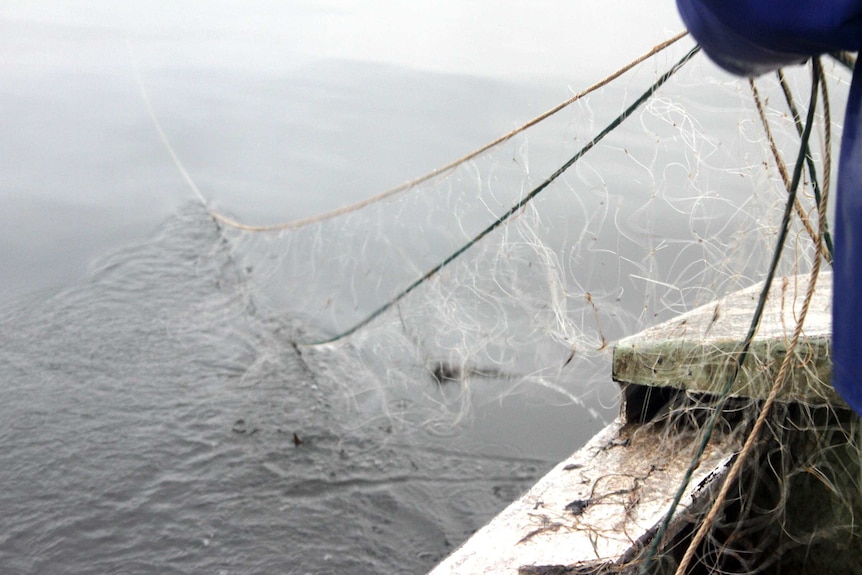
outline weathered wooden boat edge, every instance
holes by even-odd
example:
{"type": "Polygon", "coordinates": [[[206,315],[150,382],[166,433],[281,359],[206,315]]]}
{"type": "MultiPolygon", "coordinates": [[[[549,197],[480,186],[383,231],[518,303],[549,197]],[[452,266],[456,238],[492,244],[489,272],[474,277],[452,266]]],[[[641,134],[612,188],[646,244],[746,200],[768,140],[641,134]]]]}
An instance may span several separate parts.
{"type": "MultiPolygon", "coordinates": [[[[429,573],[433,575],[512,573],[531,575],[621,573],[633,570],[645,546],[651,541],[681,482],[682,473],[691,464],[691,447],[696,431],[671,438],[655,426],[645,425],[657,408],[649,406],[651,395],[665,396],[666,390],[712,394],[715,388],[693,385],[684,377],[670,378],[655,365],[686,370],[694,357],[711,349],[725,358],[740,341],[738,317],[750,317],[756,285],[619,342],[620,365],[615,351],[613,377],[621,386],[623,397],[620,416],[570,457],[560,463],[429,573]],[[675,340],[685,352],[668,354],[668,332],[679,331],[681,324],[686,332],[675,340]],[[722,324],[718,309],[723,305],[732,311],[722,324]],[[640,364],[639,371],[626,368],[622,362],[640,364]],[[640,356],[625,355],[635,348],[640,356]]],[[[858,420],[828,384],[830,372],[829,351],[831,336],[831,278],[827,273],[812,305],[813,315],[806,321],[803,351],[794,365],[795,377],[780,400],[839,415],[839,419],[858,420]]],[[[770,293],[765,322],[752,349],[753,366],[741,375],[742,386],[732,394],[756,401],[764,396],[792,329],[801,298],[788,292],[788,284],[801,284],[798,278],[782,278],[770,293]]],[[[685,491],[663,542],[671,540],[693,522],[712,501],[712,494],[723,481],[743,439],[739,433],[718,433],[710,442],[685,491]]],[[[820,561],[834,561],[838,565],[850,565],[850,555],[830,553],[817,555],[820,561]]],[[[851,518],[862,511],[858,492],[846,506],[851,518]]],[[[862,548],[859,536],[854,534],[848,548],[855,550],[862,548]]],[[[859,468],[858,456],[848,466],[859,468]]],[[[862,572],[860,565],[851,572],[862,572]]]]}

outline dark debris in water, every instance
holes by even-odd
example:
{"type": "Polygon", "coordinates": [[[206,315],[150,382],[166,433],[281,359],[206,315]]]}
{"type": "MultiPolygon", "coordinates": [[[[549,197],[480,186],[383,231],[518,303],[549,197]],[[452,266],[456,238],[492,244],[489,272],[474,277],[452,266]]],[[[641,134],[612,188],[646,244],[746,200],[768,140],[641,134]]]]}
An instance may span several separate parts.
{"type": "Polygon", "coordinates": [[[446,361],[435,361],[429,367],[430,373],[437,384],[441,385],[454,382],[462,382],[472,376],[476,376],[490,378],[502,378],[511,379],[516,376],[492,367],[483,368],[457,365],[446,361]]]}
{"type": "Polygon", "coordinates": [[[257,428],[249,428],[247,422],[243,419],[239,419],[232,425],[232,430],[234,433],[252,435],[258,432],[260,430],[257,428]]]}
{"type": "Polygon", "coordinates": [[[431,372],[432,376],[438,384],[443,384],[463,380],[464,376],[463,371],[460,367],[446,362],[440,361],[431,366],[431,372]]]}

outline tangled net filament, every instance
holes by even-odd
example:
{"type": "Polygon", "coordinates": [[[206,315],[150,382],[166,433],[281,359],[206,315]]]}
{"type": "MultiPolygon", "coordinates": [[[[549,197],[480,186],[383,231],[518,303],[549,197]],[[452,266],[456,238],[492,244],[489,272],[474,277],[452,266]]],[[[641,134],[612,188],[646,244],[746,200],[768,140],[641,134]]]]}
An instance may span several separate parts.
{"type": "MultiPolygon", "coordinates": [[[[826,141],[817,226],[813,225],[804,198],[792,205],[801,219],[785,224],[783,202],[790,185],[778,151],[795,125],[786,117],[779,130],[761,133],[738,85],[711,77],[717,103],[691,96],[704,77],[676,75],[669,91],[628,102],[628,90],[640,93],[638,81],[680,35],[603,81],[499,139],[427,175],[361,202],[309,219],[271,226],[245,225],[214,211],[179,160],[147,99],[151,116],[174,162],[222,231],[260,311],[299,318],[291,344],[314,343],[301,352],[330,378],[340,381],[362,410],[367,393],[381,396],[379,410],[394,421],[404,416],[398,405],[428,403],[418,419],[440,434],[462,421],[484,380],[500,385],[484,399],[520,394],[527,385],[547,389],[595,417],[602,417],[586,397],[590,383],[607,390],[609,350],[614,340],[775,273],[816,272],[829,251],[825,212],[828,195],[830,118],[824,107],[826,141]],[[784,225],[796,245],[796,258],[770,267],[775,232],[784,225]],[[314,358],[335,351],[354,355],[357,362],[326,368],[314,358]],[[612,118],[638,117],[639,126],[617,129],[618,122],[597,122],[602,113],[612,118]],[[584,118],[610,128],[591,139],[584,135],[584,118]],[[455,418],[443,414],[451,388],[459,389],[455,418]],[[737,139],[714,136],[721,122],[734,122],[737,139]],[[612,81],[625,86],[622,102],[600,89],[612,81]],[[576,108],[562,126],[549,124],[550,117],[565,108],[576,108]],[[778,176],[765,164],[771,156],[778,164],[778,176]],[[578,161],[590,149],[590,161],[578,161]]],[[[665,442],[676,445],[673,429],[721,426],[724,433],[751,432],[747,422],[761,412],[748,457],[739,456],[739,477],[727,483],[726,498],[705,521],[687,560],[673,544],[660,552],[686,570],[686,560],[735,572],[762,572],[788,552],[834,532],[855,533],[851,517],[807,533],[797,532],[788,503],[799,482],[817,482],[838,498],[848,480],[841,475],[849,451],[855,453],[855,431],[842,414],[777,404],[771,411],[756,401],[727,404],[691,396],[668,410],[665,442]]],[[[755,94],[761,118],[769,115],[768,99],[755,94]]],[[[811,183],[817,181],[812,161],[806,160],[811,183]]],[[[649,85],[663,78],[655,70],[649,85]]],[[[656,566],[645,560],[644,572],[656,566]]]]}
{"type": "MultiPolygon", "coordinates": [[[[856,419],[849,412],[842,414],[827,407],[812,409],[802,404],[781,404],[776,401],[792,369],[805,369],[796,352],[818,277],[822,259],[831,260],[831,246],[827,248],[828,236],[826,205],[828,194],[828,174],[821,193],[807,144],[813,121],[818,89],[822,89],[826,122],[831,120],[821,64],[815,60],[812,65],[811,99],[793,177],[789,179],[771,134],[756,87],[751,83],[752,92],[777,165],[788,191],[783,230],[788,231],[792,210],[796,211],[814,245],[814,258],[802,306],[778,374],[765,400],[748,407],[754,422],[745,432],[745,440],[707,513],[695,525],[693,536],[678,543],[677,549],[684,550],[677,564],[664,562],[677,575],[688,573],[695,563],[712,571],[743,573],[762,572],[777,563],[791,570],[798,569],[809,559],[823,567],[831,562],[830,552],[814,552],[816,543],[859,537],[853,524],[859,502],[851,495],[858,492],[858,452],[855,446],[856,419]],[[819,229],[815,233],[795,195],[805,162],[814,183],[819,229]],[[816,519],[807,514],[793,514],[791,491],[796,491],[795,498],[816,496],[828,511],[816,519]],[[812,475],[825,490],[810,487],[812,475]],[[804,560],[792,554],[801,548],[804,560]]],[[[689,473],[697,466],[703,449],[724,409],[731,383],[738,373],[738,368],[732,372],[724,392],[710,408],[712,414],[704,427],[689,473]]],[[[664,570],[656,554],[663,533],[672,515],[670,510],[639,569],[641,573],[664,570]]],[[[784,245],[784,236],[780,235],[761,298],[765,301],[772,275],[784,245]]],[[[747,349],[759,321],[759,308],[752,321],[752,327],[735,361],[740,368],[747,355],[747,349]]],[[[830,170],[831,127],[827,126],[824,175],[830,170]]],[[[784,77],[780,74],[779,79],[792,111],[797,116],[784,77]]],[[[796,506],[810,509],[807,504],[796,501],[796,506]]],[[[678,490],[676,502],[684,489],[684,485],[678,490]]]]}

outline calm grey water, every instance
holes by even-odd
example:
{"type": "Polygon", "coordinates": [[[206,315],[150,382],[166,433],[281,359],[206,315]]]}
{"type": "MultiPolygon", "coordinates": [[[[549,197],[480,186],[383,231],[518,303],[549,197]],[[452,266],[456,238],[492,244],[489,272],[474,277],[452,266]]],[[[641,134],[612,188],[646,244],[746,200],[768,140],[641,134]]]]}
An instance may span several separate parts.
{"type": "Polygon", "coordinates": [[[344,405],[340,393],[306,366],[287,340],[293,327],[285,318],[258,318],[232,287],[238,278],[225,253],[212,250],[220,241],[213,224],[194,206],[170,217],[150,240],[100,260],[96,270],[79,285],[54,294],[20,302],[0,315],[0,380],[4,381],[0,411],[0,486],[0,560],[4,573],[343,573],[420,572],[429,568],[486,517],[526,487],[551,461],[518,455],[519,449],[480,449],[480,443],[418,431],[395,436],[387,424],[369,425],[344,405]],[[279,358],[264,369],[253,369],[262,352],[279,358]],[[294,444],[293,433],[303,438],[300,447],[294,444]]]}
{"type": "MultiPolygon", "coordinates": [[[[349,355],[301,356],[289,342],[304,328],[297,319],[261,310],[243,287],[248,277],[184,182],[154,132],[135,76],[139,74],[183,161],[214,203],[249,219],[299,217],[361,198],[449,161],[565,98],[570,90],[558,80],[532,83],[471,75],[449,61],[454,73],[413,70],[400,62],[352,62],[326,54],[300,56],[256,40],[291,22],[290,8],[282,8],[267,28],[267,17],[224,6],[209,13],[204,5],[175,14],[141,8],[115,14],[110,4],[64,3],[0,8],[0,103],[4,127],[0,136],[0,295],[0,572],[12,574],[91,573],[424,573],[602,424],[580,408],[537,395],[527,401],[478,403],[471,418],[445,434],[411,419],[396,425],[357,406],[325,372],[349,372],[357,360],[349,355]]],[[[424,414],[441,398],[429,379],[403,411],[424,414]]],[[[304,3],[295,14],[329,14],[327,4],[304,3]]]]}

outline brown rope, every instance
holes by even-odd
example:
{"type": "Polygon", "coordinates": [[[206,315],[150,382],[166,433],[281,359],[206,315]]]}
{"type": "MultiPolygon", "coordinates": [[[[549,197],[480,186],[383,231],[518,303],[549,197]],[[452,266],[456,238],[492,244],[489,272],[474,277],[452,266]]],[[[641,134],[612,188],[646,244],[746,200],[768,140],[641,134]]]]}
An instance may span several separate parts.
{"type": "MultiPolygon", "coordinates": [[[[306,218],[278,224],[260,226],[241,223],[222,214],[209,210],[210,215],[218,221],[228,226],[247,231],[260,232],[278,231],[299,228],[353,212],[412,188],[439,175],[450,171],[508,140],[553,115],[587,95],[605,86],[647,59],[667,48],[688,34],[686,30],[657,45],[647,52],[606,77],[551,109],[539,115],[517,128],[448,164],[435,169],[430,172],[381,193],[352,204],[327,212],[306,218]]],[[[186,172],[164,137],[157,121],[156,125],[175,163],[185,177],[186,172]]],[[[191,186],[199,197],[203,197],[195,185],[191,186]]]]}
{"type": "MultiPolygon", "coordinates": [[[[674,575],[684,575],[698,547],[707,533],[712,527],[722,509],[727,496],[735,480],[748,459],[767,420],[769,414],[784,384],[792,362],[794,358],[794,353],[803,331],[803,326],[816,286],[822,260],[820,248],[822,243],[822,235],[818,234],[817,239],[818,248],[810,275],[804,301],[789,345],[775,382],[764,404],[752,430],[749,434],[743,447],[723,482],[721,488],[706,517],[703,521],[688,547],[674,575]]],[[[825,207],[820,209],[825,212],[825,207]]]]}
{"type": "MultiPolygon", "coordinates": [[[[730,469],[709,511],[688,546],[685,553],[676,570],[674,575],[684,575],[705,535],[710,531],[723,507],[729,491],[751,454],[789,372],[798,342],[802,335],[804,323],[813,297],[821,265],[823,250],[823,233],[816,233],[814,237],[816,247],[813,265],[810,273],[805,296],[792,336],[778,374],[758,417],[739,454],[730,469]]],[[[818,207],[821,230],[825,221],[826,203],[822,200],[818,207]]],[[[820,66],[815,64],[817,68],[823,70],[820,66]]]]}
{"type": "MultiPolygon", "coordinates": [[[[768,120],[765,113],[759,93],[753,79],[749,79],[749,84],[763,128],[764,128],[775,163],[786,189],[790,191],[791,181],[785,162],[778,149],[772,134],[768,120]]],[[[832,260],[827,249],[823,243],[818,241],[818,234],[814,229],[808,216],[797,195],[797,197],[794,203],[794,208],[808,234],[822,252],[827,261],[832,260]]]]}
{"type": "MultiPolygon", "coordinates": [[[[821,65],[820,70],[820,80],[822,105],[823,109],[824,141],[824,155],[822,173],[822,182],[820,202],[818,206],[818,216],[821,234],[825,236],[824,232],[826,224],[828,200],[831,181],[832,157],[832,137],[831,110],[825,73],[821,65]]],[[[833,258],[829,257],[826,262],[831,263],[833,258]]]]}

